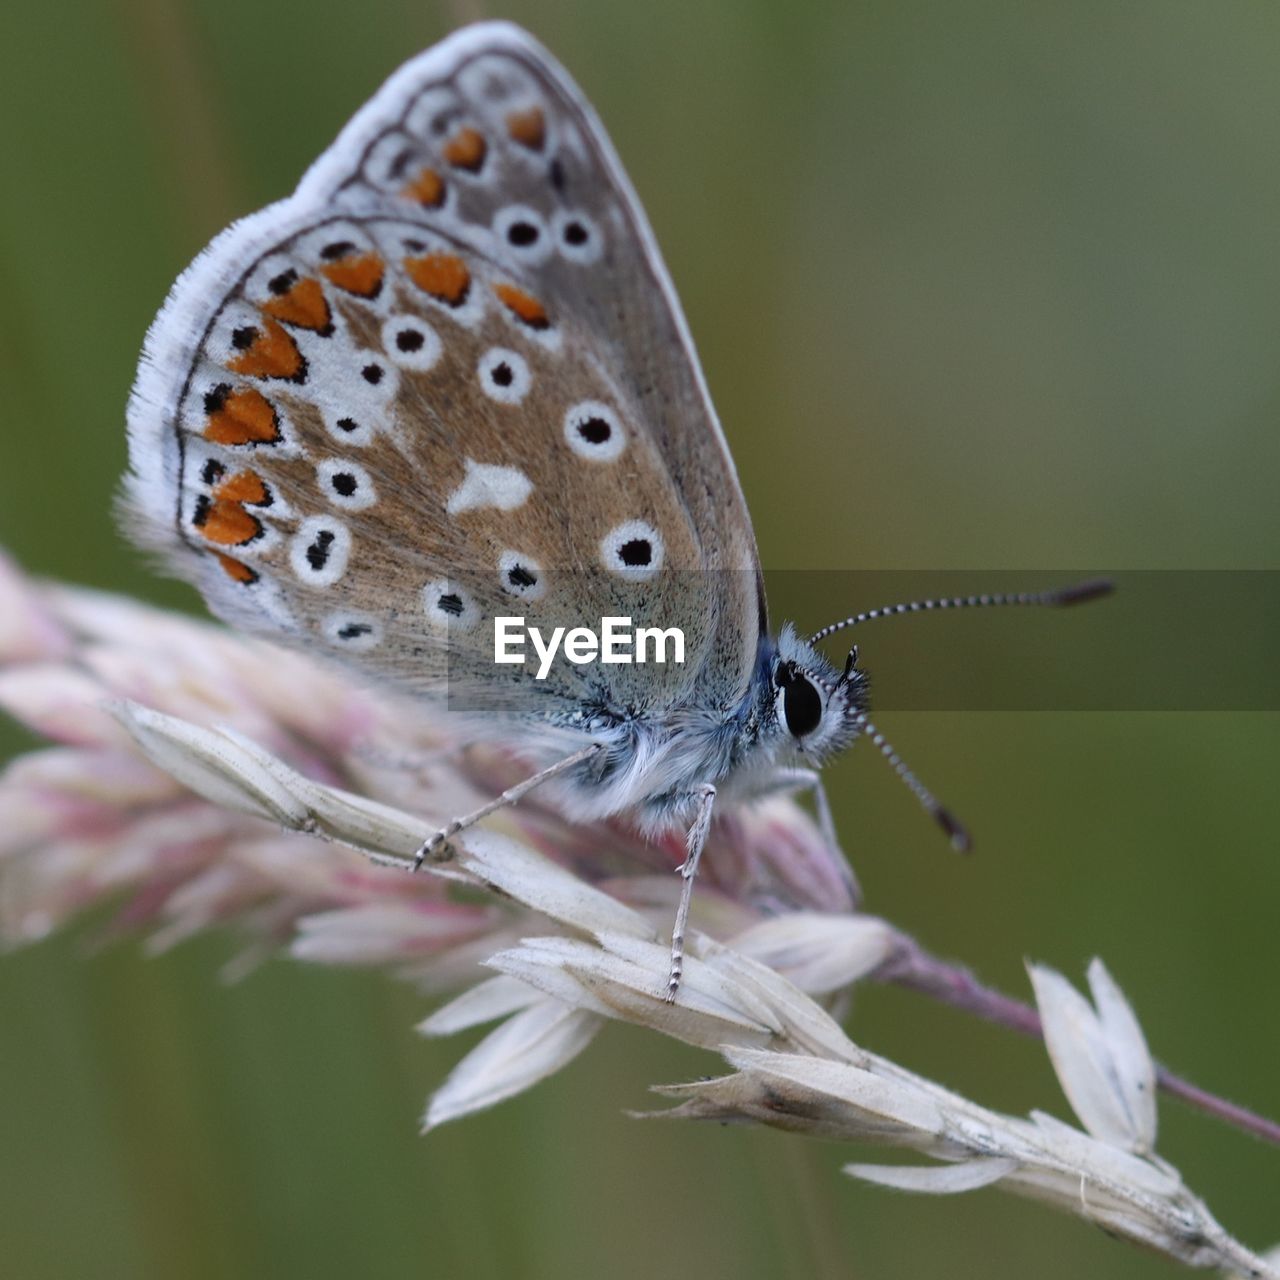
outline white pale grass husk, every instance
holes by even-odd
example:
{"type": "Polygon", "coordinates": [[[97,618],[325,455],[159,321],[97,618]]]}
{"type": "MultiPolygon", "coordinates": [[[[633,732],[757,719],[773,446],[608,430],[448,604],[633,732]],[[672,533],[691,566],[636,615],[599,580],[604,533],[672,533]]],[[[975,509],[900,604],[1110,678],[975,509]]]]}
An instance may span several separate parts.
{"type": "Polygon", "coordinates": [[[773,969],[785,970],[792,981],[815,997],[845,990],[883,964],[893,952],[895,933],[887,923],[871,916],[796,911],[763,920],[735,935],[731,942],[735,951],[773,969]]]}
{"type": "Polygon", "coordinates": [[[448,1036],[504,1017],[529,1007],[540,999],[539,992],[517,979],[500,974],[475,985],[440,1007],[418,1025],[417,1030],[424,1036],[448,1036]]]}
{"type": "Polygon", "coordinates": [[[422,1122],[424,1132],[441,1124],[491,1106],[522,1091],[564,1067],[587,1046],[604,1021],[599,1015],[544,997],[511,1016],[460,1061],[443,1085],[432,1095],[422,1122]]]}
{"type": "MultiPolygon", "coordinates": [[[[667,951],[652,922],[511,838],[471,830],[456,841],[453,860],[430,869],[492,889],[556,925],[551,936],[527,936],[489,956],[499,975],[442,1009],[422,1027],[432,1035],[508,1016],[456,1069],[428,1106],[426,1128],[508,1097],[576,1056],[606,1018],[631,1022],[720,1053],[734,1070],[718,1078],[658,1090],[677,1102],[660,1116],[761,1124],[806,1135],[893,1146],[933,1160],[929,1166],[848,1164],[846,1173],[881,1185],[935,1194],[957,1193],[992,1185],[1043,1201],[1191,1266],[1278,1280],[1276,1260],[1255,1255],[1225,1232],[1172,1166],[1155,1156],[1154,1066],[1132,1011],[1100,962],[1090,966],[1091,1005],[1054,971],[1038,966],[1030,970],[1054,1067],[1084,1131],[1038,1112],[1025,1119],[993,1112],[852,1043],[834,1020],[795,983],[762,961],[794,961],[794,976],[822,993],[867,969],[887,942],[872,921],[866,927],[777,921],[743,932],[747,954],[694,934],[678,1003],[661,999],[667,951]],[[804,942],[803,929],[810,926],[843,954],[828,967],[804,942]]],[[[234,733],[204,729],[123,704],[115,712],[151,759],[209,798],[351,846],[381,860],[405,863],[420,839],[420,820],[307,779],[234,733]]]]}
{"type": "Polygon", "coordinates": [[[1042,1018],[1044,1039],[1058,1078],[1073,1110],[1094,1138],[1140,1153],[1153,1151],[1156,1137],[1156,1072],[1139,1025],[1131,1009],[1100,960],[1094,960],[1087,972],[1095,1004],[1091,1006],[1060,974],[1038,965],[1027,966],[1042,1018]]]}

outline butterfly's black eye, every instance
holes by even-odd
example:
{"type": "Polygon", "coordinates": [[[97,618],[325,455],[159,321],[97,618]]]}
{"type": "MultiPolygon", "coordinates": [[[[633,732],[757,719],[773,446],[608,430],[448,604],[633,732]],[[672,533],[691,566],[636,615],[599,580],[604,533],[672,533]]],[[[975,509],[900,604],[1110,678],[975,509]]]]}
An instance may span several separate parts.
{"type": "Polygon", "coordinates": [[[785,681],[780,676],[779,683],[783,690],[783,714],[787,728],[795,737],[805,736],[817,728],[822,721],[822,701],[812,682],[793,670],[785,681]]]}

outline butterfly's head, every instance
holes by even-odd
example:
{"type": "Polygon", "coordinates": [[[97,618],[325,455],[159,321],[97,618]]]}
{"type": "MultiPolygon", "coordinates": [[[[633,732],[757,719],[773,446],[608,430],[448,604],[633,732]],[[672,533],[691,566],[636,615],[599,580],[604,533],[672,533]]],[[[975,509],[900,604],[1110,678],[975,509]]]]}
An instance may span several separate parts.
{"type": "Polygon", "coordinates": [[[780,634],[769,665],[769,692],[778,740],[808,762],[818,763],[846,747],[860,731],[866,710],[867,678],[857,667],[857,650],[852,650],[843,671],[838,670],[811,644],[800,638],[789,623],[780,634]]]}

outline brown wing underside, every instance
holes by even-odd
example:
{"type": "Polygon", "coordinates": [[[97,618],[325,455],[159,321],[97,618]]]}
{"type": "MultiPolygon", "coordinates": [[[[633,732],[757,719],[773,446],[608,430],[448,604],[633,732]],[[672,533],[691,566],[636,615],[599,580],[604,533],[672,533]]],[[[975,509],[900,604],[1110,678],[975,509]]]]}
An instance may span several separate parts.
{"type": "Polygon", "coordinates": [[[416,691],[494,684],[492,615],[521,614],[538,627],[590,624],[609,613],[686,630],[687,663],[655,685],[651,671],[615,666],[602,689],[599,669],[564,670],[545,683],[515,682],[513,699],[653,707],[687,698],[695,680],[701,696],[730,705],[746,686],[760,625],[755,548],[739,488],[648,235],[602,136],[572,88],[532,45],[478,50],[429,75],[431,53],[400,73],[358,117],[280,210],[280,237],[251,259],[200,343],[175,420],[181,447],[175,520],[203,590],[220,613],[328,652],[416,691]]]}

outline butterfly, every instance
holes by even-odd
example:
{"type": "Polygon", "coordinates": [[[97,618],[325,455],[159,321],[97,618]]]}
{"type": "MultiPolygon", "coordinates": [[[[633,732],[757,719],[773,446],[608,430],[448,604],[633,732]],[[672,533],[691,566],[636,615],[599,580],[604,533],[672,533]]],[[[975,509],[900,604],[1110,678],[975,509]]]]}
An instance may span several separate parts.
{"type": "MultiPolygon", "coordinates": [[[[677,299],[642,209],[598,119],[566,72],[522,29],[500,22],[462,29],[398,70],[306,173],[294,194],[223,231],[180,277],[149,331],[128,412],[130,462],[120,511],[126,533],[199,588],[213,612],[233,625],[328,656],[411,697],[442,700],[531,763],[529,778],[423,841],[419,865],[471,823],[540,786],[574,819],[629,815],[647,834],[683,828],[687,849],[665,996],[678,994],[692,885],[716,806],[784,790],[812,789],[826,838],[836,840],[817,765],[865,734],[960,845],[965,833],[898,758],[867,718],[867,683],[854,649],[837,669],[814,646],[829,634],[887,611],[855,615],[805,640],[790,626],[771,632],[752,522],[677,299]],[[494,620],[514,616],[547,628],[619,616],[682,632],[683,663],[558,663],[542,676],[495,663],[494,620]]],[[[894,608],[1072,601],[1064,593],[924,602],[894,608]]]]}

